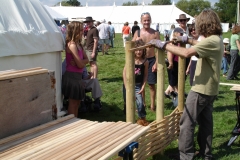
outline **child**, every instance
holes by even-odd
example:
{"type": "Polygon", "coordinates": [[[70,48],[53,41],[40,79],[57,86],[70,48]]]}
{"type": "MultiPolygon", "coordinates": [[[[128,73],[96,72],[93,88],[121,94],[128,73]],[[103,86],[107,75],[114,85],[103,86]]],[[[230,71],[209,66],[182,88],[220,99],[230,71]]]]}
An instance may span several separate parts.
{"type": "Polygon", "coordinates": [[[88,62],[89,62],[87,57],[80,42],[81,42],[82,38],[83,30],[83,23],[75,21],[72,21],[67,27],[66,44],[65,48],[66,56],[66,71],[63,76],[62,81],[62,93],[64,96],[69,98],[68,114],[74,114],[75,117],[78,117],[78,108],[80,104],[80,102],[84,97],[85,93],[84,92],[84,87],[82,81],[82,75],[83,69],[88,62]]]}
{"type": "MultiPolygon", "coordinates": [[[[169,85],[165,92],[165,96],[166,98],[170,98],[170,95],[172,95],[174,100],[175,96],[176,97],[178,90],[177,86],[178,84],[178,56],[174,55],[170,52],[167,52],[167,56],[169,64],[167,67],[168,75],[169,85]]],[[[173,37],[182,36],[184,31],[180,28],[175,28],[173,32],[173,37]]],[[[175,108],[177,104],[178,103],[174,103],[175,108]]]]}
{"type": "MultiPolygon", "coordinates": [[[[142,93],[144,90],[146,84],[148,73],[148,66],[149,64],[146,58],[146,49],[142,49],[140,50],[136,50],[135,53],[135,93],[137,106],[137,110],[139,119],[137,120],[137,124],[141,125],[146,126],[150,123],[146,121],[146,114],[145,107],[143,103],[143,100],[142,93]]],[[[123,70],[123,80],[124,84],[123,89],[124,103],[126,103],[126,95],[125,84],[127,83],[126,80],[126,65],[123,70]]],[[[135,41],[135,47],[139,47],[144,45],[143,41],[139,40],[140,41],[135,41]]],[[[126,110],[126,105],[124,105],[124,110],[126,110]]]]}

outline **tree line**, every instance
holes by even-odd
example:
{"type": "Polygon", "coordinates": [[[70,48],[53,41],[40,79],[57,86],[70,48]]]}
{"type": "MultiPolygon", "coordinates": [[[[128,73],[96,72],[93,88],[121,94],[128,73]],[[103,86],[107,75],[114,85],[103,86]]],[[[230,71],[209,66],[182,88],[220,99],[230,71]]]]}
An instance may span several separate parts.
{"type": "MultiPolygon", "coordinates": [[[[237,0],[220,0],[212,6],[211,5],[210,1],[206,0],[180,0],[174,5],[180,9],[193,17],[196,15],[197,15],[204,9],[213,9],[218,15],[222,23],[236,23],[237,15],[237,0]]],[[[63,6],[83,6],[80,4],[82,3],[77,0],[65,0],[67,1],[62,1],[61,4],[63,6]]],[[[152,3],[146,5],[172,5],[171,0],[153,0],[152,3]]],[[[136,0],[132,1],[134,2],[130,1],[126,2],[121,5],[123,6],[133,6],[142,5],[136,0]]],[[[59,2],[58,4],[55,5],[59,5],[59,2]]]]}

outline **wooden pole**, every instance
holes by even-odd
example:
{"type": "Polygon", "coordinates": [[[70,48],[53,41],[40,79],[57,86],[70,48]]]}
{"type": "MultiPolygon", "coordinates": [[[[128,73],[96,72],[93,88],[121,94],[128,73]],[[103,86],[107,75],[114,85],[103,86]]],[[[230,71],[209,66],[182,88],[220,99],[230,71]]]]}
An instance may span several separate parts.
{"type": "Polygon", "coordinates": [[[161,121],[164,117],[164,93],[165,75],[164,69],[165,65],[165,54],[163,50],[157,49],[158,56],[157,73],[157,98],[156,115],[156,120],[157,122],[161,121]]]}
{"type": "MultiPolygon", "coordinates": [[[[185,79],[186,71],[185,73],[186,59],[184,57],[180,57],[179,55],[178,66],[178,107],[179,111],[183,111],[185,100],[185,79]]],[[[186,48],[185,44],[183,45],[180,46],[186,48]]]]}
{"type": "Polygon", "coordinates": [[[125,83],[126,91],[126,122],[130,122],[135,123],[135,75],[134,71],[135,67],[134,55],[130,49],[133,48],[134,42],[130,41],[127,41],[125,44],[125,53],[126,77],[126,85],[125,83]]]}

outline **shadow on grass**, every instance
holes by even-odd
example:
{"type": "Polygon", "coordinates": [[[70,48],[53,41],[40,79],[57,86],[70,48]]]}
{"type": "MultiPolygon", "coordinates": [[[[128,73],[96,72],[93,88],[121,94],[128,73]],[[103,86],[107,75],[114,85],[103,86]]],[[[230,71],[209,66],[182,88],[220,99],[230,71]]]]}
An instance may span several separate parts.
{"type": "Polygon", "coordinates": [[[99,80],[102,82],[106,82],[107,83],[112,82],[116,82],[123,81],[123,78],[121,77],[113,77],[111,78],[100,78],[99,80]]]}
{"type": "Polygon", "coordinates": [[[214,109],[214,112],[224,112],[228,110],[231,111],[236,111],[236,106],[234,105],[228,105],[226,106],[220,106],[214,107],[213,111],[214,109]]]}
{"type": "Polygon", "coordinates": [[[115,103],[109,104],[102,102],[102,109],[98,112],[88,111],[84,113],[80,113],[79,116],[80,118],[89,120],[93,121],[97,121],[101,122],[106,121],[111,122],[124,121],[126,120],[125,116],[126,117],[123,112],[119,107],[118,104],[113,104],[115,103]]]}
{"type": "MultiPolygon", "coordinates": [[[[231,146],[227,146],[227,144],[231,136],[231,134],[229,134],[229,139],[226,140],[228,141],[224,141],[216,148],[217,152],[214,152],[213,156],[215,160],[216,159],[220,159],[230,156],[234,156],[235,154],[235,156],[239,155],[239,148],[240,150],[239,139],[240,139],[239,136],[231,146]]],[[[223,137],[226,135],[218,134],[216,135],[214,136],[216,137],[223,137]]]]}

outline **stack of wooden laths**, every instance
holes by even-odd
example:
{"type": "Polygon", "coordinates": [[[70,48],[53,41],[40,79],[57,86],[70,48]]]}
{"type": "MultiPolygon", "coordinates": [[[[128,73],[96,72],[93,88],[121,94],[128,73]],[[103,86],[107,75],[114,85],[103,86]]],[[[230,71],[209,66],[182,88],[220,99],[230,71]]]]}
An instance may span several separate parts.
{"type": "Polygon", "coordinates": [[[135,141],[149,129],[149,126],[144,127],[139,125],[125,122],[98,122],[75,118],[73,115],[67,116],[25,131],[9,137],[0,140],[0,159],[7,159],[5,160],[14,159],[29,159],[33,160],[62,159],[77,159],[81,160],[92,159],[94,160],[99,159],[108,159],[112,157],[127,146],[132,142],[135,141]]]}

